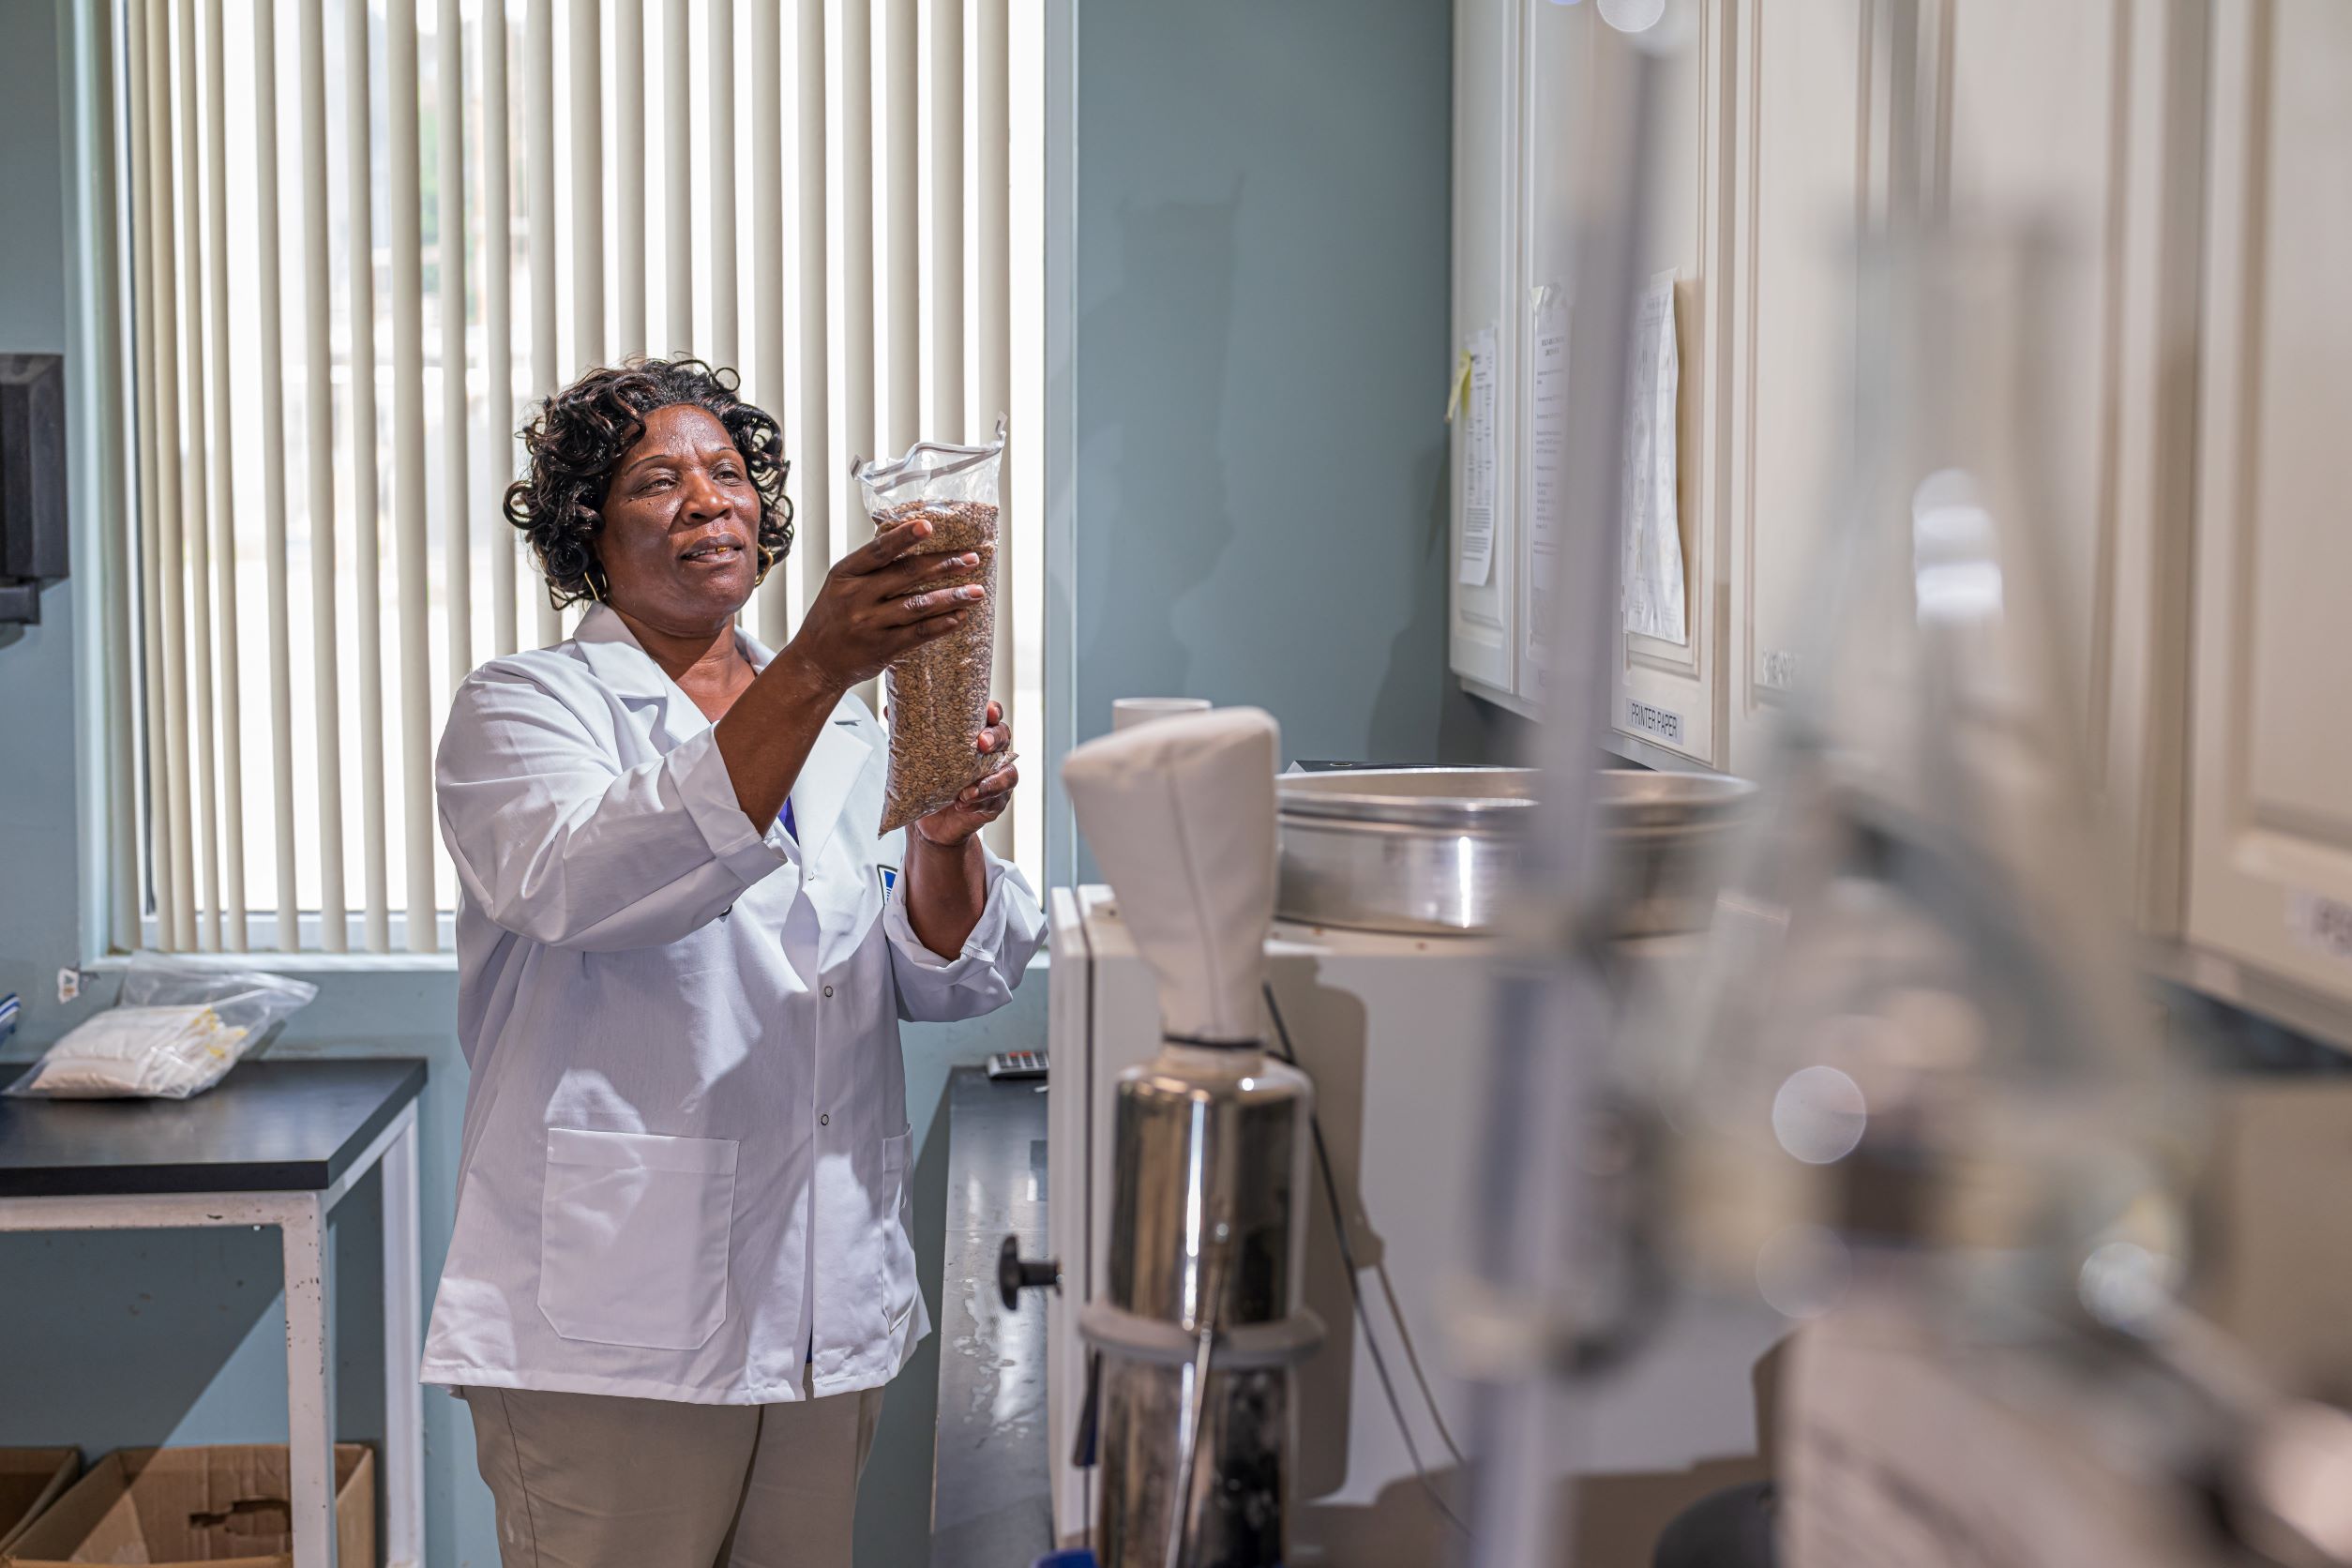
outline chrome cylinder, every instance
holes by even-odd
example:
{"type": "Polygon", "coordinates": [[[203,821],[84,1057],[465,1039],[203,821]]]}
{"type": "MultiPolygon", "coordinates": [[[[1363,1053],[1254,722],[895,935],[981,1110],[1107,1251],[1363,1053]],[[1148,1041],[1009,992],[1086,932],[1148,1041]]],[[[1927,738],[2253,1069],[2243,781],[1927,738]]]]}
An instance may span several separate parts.
{"type": "Polygon", "coordinates": [[[1168,1046],[1152,1062],[1124,1073],[1117,1088],[1109,1254],[1104,1308],[1081,1325],[1100,1361],[1099,1503],[1094,1549],[1104,1568],[1277,1568],[1285,1560],[1291,1464],[1293,1367],[1320,1334],[1300,1305],[1312,1091],[1304,1075],[1257,1051],[1168,1046]],[[1205,1381],[1186,1346],[1211,1334],[1205,1381]]]}
{"type": "Polygon", "coordinates": [[[1278,1568],[1286,1560],[1293,1421],[1290,1369],[1268,1368],[1210,1373],[1198,1455],[1184,1487],[1181,1434],[1191,1398],[1191,1367],[1128,1360],[1106,1354],[1101,1383],[1101,1498],[1094,1549],[1104,1568],[1165,1568],[1180,1490],[1188,1515],[1180,1561],[1184,1568],[1278,1568]]]}

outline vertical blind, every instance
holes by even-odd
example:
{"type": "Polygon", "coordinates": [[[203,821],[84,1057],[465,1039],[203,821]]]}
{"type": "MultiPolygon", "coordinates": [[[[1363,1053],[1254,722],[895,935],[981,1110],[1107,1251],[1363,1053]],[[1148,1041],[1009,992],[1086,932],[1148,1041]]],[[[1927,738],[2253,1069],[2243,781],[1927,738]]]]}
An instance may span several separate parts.
{"type": "MultiPolygon", "coordinates": [[[[975,440],[1011,415],[1000,570],[998,687],[1031,747],[1043,736],[1042,470],[1033,439],[1043,429],[1043,25],[1038,8],[995,0],[122,0],[112,12],[120,239],[133,503],[116,543],[138,570],[113,609],[134,632],[115,799],[134,802],[138,881],[118,874],[111,921],[118,947],[435,950],[445,945],[457,888],[435,833],[431,753],[454,683],[484,659],[566,633],[499,501],[520,460],[513,431],[535,400],[591,366],[641,354],[690,353],[741,371],[745,393],[783,423],[797,519],[795,549],[746,610],[746,626],[773,646],[788,639],[831,563],[867,535],[852,462],[924,439],[975,440]]],[[[1026,789],[991,840],[1042,884],[1042,789],[1026,789]]]]}

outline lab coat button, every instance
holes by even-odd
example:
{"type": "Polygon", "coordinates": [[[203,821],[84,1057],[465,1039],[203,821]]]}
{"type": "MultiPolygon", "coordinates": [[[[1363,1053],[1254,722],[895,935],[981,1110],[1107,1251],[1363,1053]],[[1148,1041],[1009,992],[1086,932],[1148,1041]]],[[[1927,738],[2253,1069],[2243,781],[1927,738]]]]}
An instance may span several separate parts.
{"type": "Polygon", "coordinates": [[[822,995],[826,998],[831,998],[834,993],[833,988],[829,986],[825,986],[822,989],[822,995]]]}
{"type": "Polygon", "coordinates": [[[821,1113],[821,1125],[829,1125],[829,1113],[821,1113]]]}

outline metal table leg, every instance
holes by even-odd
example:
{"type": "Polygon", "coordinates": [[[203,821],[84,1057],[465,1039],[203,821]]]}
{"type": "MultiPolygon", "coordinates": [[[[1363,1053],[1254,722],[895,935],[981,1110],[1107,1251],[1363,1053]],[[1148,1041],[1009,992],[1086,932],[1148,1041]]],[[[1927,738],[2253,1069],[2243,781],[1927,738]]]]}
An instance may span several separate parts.
{"type": "Polygon", "coordinates": [[[422,1477],[421,1307],[417,1137],[413,1114],[385,1152],[382,1164],[384,1276],[384,1360],[385,1428],[386,1562],[393,1568],[419,1568],[424,1561],[422,1477]]]}
{"type": "Polygon", "coordinates": [[[337,1553],[334,1503],[333,1369],[327,1341],[324,1234],[325,1205],[320,1195],[288,1195],[282,1226],[289,1401],[289,1466],[294,1568],[336,1568],[337,1553]]]}

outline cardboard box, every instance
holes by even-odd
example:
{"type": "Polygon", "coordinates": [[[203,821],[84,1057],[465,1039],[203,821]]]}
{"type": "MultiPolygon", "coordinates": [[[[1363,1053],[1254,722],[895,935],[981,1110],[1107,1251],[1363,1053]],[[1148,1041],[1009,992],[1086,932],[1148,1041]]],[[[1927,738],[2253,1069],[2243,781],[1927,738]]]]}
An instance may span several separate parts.
{"type": "MultiPolygon", "coordinates": [[[[58,1500],[0,1558],[7,1568],[59,1568],[86,1563],[147,1564],[164,1568],[293,1568],[288,1451],[282,1444],[119,1450],[102,1460],[58,1500]]],[[[339,1560],[346,1568],[371,1568],[375,1561],[375,1494],[372,1454],[364,1444],[339,1444],[336,1451],[336,1512],[339,1560]]]]}
{"type": "Polygon", "coordinates": [[[0,1448],[0,1554],[4,1554],[27,1527],[71,1485],[81,1471],[81,1455],[77,1447],[54,1448],[0,1448]]]}

